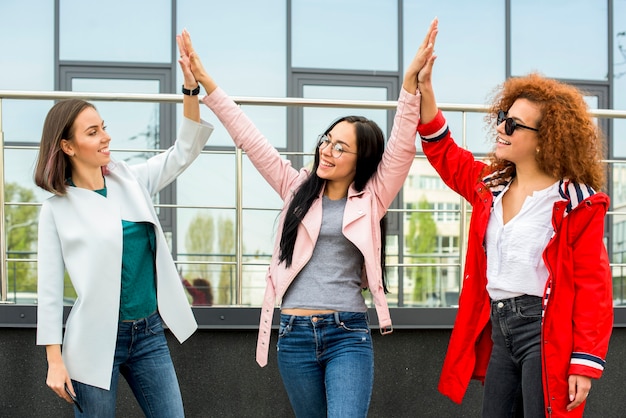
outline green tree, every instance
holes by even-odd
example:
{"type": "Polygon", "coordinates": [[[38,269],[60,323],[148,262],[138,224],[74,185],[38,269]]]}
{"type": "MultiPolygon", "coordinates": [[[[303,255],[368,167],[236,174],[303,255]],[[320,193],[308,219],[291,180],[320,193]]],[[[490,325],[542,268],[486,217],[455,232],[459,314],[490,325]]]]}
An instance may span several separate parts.
{"type": "MultiPolygon", "coordinates": [[[[235,245],[234,222],[229,218],[220,218],[218,222],[218,249],[223,258],[223,261],[235,261],[235,245]]],[[[233,264],[224,264],[221,268],[217,296],[217,304],[229,304],[233,303],[232,298],[232,289],[234,285],[235,272],[233,264]]]]}
{"type": "MultiPolygon", "coordinates": [[[[408,252],[412,257],[413,262],[424,263],[433,263],[437,260],[429,255],[433,254],[436,248],[437,228],[432,212],[414,212],[410,215],[407,231],[405,244],[408,252]]],[[[436,285],[436,267],[416,267],[413,271],[414,288],[413,291],[413,301],[417,302],[424,300],[428,293],[432,293],[436,285]]],[[[422,210],[427,209],[431,209],[426,197],[422,197],[418,203],[418,209],[422,210]]]]}
{"type": "MultiPolygon", "coordinates": [[[[198,212],[191,221],[188,228],[186,236],[186,246],[189,260],[194,261],[210,261],[213,254],[214,240],[214,222],[212,216],[198,212]]],[[[195,268],[195,276],[204,278],[210,281],[211,277],[211,273],[210,266],[205,264],[198,264],[195,268]]]]}
{"type": "MultiPolygon", "coordinates": [[[[4,224],[6,236],[7,259],[30,258],[36,250],[38,207],[28,205],[7,205],[5,209],[5,217],[4,224]]],[[[27,291],[32,292],[36,291],[36,270],[33,262],[14,262],[8,261],[7,266],[7,271],[9,287],[16,291],[27,291]]],[[[23,187],[16,183],[5,183],[5,202],[35,202],[35,197],[33,189],[23,187]]]]}

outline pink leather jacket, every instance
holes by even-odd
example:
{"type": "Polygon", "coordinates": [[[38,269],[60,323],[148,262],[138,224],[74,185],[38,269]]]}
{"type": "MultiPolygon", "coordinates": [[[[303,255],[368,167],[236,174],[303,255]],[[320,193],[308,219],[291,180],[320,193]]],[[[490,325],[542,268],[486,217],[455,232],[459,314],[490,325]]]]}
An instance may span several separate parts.
{"type": "MultiPolygon", "coordinates": [[[[414,95],[402,90],[400,94],[392,132],[380,164],[376,173],[360,193],[350,186],[343,221],[343,234],[358,247],[364,257],[365,266],[362,286],[369,288],[374,300],[381,332],[387,333],[392,331],[389,311],[383,288],[380,258],[380,221],[405,181],[415,156],[416,127],[419,121],[420,97],[418,92],[414,95]]],[[[201,100],[216,114],[237,145],[244,150],[259,172],[281,197],[286,208],[293,193],[310,174],[308,169],[295,170],[288,160],[282,158],[276,150],[224,91],[219,88],[201,100]]],[[[292,264],[289,268],[278,262],[279,246],[283,222],[284,212],[280,216],[273,256],[267,272],[265,294],[260,319],[256,359],[262,368],[267,362],[273,313],[277,300],[281,300],[290,284],[311,257],[321,227],[322,211],[321,199],[316,199],[299,227],[292,264]]]]}

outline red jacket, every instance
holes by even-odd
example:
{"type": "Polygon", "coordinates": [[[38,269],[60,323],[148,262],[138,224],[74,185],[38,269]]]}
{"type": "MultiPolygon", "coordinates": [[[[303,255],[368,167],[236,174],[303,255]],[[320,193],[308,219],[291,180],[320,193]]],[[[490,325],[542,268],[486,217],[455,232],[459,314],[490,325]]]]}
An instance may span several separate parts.
{"type": "MultiPolygon", "coordinates": [[[[598,379],[602,373],[613,325],[612,278],[607,252],[603,240],[605,216],[609,206],[609,197],[604,193],[597,193],[585,185],[574,184],[565,179],[560,184],[561,201],[554,203],[552,222],[555,233],[542,254],[549,273],[544,295],[544,316],[542,322],[542,346],[543,386],[547,417],[582,417],[584,404],[568,413],[568,375],[576,374],[598,379]]],[[[459,147],[452,138],[441,110],[433,121],[418,126],[424,152],[445,183],[472,205],[466,260],[458,311],[439,382],[439,391],[460,404],[471,379],[484,380],[492,346],[490,316],[490,299],[486,290],[486,252],[483,244],[494,197],[505,187],[487,188],[481,175],[486,164],[475,159],[470,152],[459,147]]]]}

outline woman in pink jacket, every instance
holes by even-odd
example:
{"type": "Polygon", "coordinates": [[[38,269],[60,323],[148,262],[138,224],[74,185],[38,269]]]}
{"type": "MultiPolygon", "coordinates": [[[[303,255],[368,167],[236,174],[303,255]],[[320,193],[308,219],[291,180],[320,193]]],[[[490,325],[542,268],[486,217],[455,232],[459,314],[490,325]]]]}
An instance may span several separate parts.
{"type": "Polygon", "coordinates": [[[367,417],[373,383],[373,348],[362,289],[367,286],[373,297],[382,333],[391,332],[391,322],[384,292],[383,276],[385,235],[381,230],[381,222],[390,204],[402,186],[415,156],[415,139],[419,113],[418,74],[432,53],[438,24],[433,21],[424,40],[406,73],[390,139],[385,150],[383,132],[373,121],[357,116],[343,117],[332,123],[318,139],[313,167],[297,170],[277,152],[240,109],[215,83],[205,71],[186,33],[185,42],[192,60],[192,72],[208,94],[202,101],[219,117],[238,147],[242,148],[258,170],[284,201],[273,257],[267,275],[267,285],[262,309],[256,361],[262,366],[266,365],[273,310],[277,300],[282,301],[278,348],[278,366],[293,409],[297,417],[367,417]]]}
{"type": "Polygon", "coordinates": [[[598,191],[604,181],[601,137],[582,96],[575,88],[535,74],[507,80],[497,92],[488,115],[495,121],[495,148],[485,163],[455,144],[442,114],[437,107],[431,81],[433,57],[422,72],[419,87],[422,97],[419,131],[424,152],[445,183],[472,204],[467,256],[458,313],[440,378],[439,390],[456,402],[461,403],[471,377],[484,382],[483,417],[503,418],[521,414],[525,417],[581,417],[593,378],[599,378],[603,372],[613,321],[611,272],[603,239],[605,215],[609,206],[609,196],[598,191]]]}

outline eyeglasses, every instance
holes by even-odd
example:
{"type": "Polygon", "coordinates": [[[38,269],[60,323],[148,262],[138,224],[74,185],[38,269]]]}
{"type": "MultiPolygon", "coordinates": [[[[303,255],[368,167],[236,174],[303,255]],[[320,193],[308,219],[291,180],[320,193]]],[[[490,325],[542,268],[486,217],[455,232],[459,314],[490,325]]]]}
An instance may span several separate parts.
{"type": "Polygon", "coordinates": [[[504,125],[506,135],[512,135],[516,128],[522,128],[538,132],[538,129],[523,125],[517,122],[512,118],[506,118],[507,114],[504,111],[500,110],[497,117],[497,125],[499,125],[503,122],[505,122],[505,127],[504,125]]]}
{"type": "Polygon", "coordinates": [[[331,154],[333,158],[339,158],[344,152],[351,154],[357,154],[357,152],[348,151],[343,149],[343,146],[339,143],[334,143],[329,139],[327,135],[324,134],[319,136],[318,141],[318,149],[321,151],[328,147],[330,145],[332,145],[331,154]]]}

